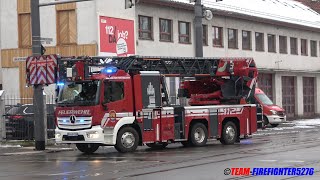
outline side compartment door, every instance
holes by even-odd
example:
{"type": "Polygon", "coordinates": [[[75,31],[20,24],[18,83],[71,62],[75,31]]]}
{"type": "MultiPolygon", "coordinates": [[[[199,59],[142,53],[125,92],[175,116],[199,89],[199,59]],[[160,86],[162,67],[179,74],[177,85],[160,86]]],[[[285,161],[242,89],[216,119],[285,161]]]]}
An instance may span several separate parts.
{"type": "Polygon", "coordinates": [[[143,129],[143,139],[144,143],[150,143],[162,141],[161,136],[161,109],[144,109],[142,110],[143,116],[143,125],[142,123],[143,129]]]}

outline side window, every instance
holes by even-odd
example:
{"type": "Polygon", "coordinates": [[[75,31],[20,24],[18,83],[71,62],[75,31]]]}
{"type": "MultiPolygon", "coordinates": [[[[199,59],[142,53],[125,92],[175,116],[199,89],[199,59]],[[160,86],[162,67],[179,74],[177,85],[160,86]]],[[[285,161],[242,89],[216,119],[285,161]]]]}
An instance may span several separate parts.
{"type": "Polygon", "coordinates": [[[123,82],[119,82],[107,81],[104,84],[104,102],[109,103],[109,102],[113,102],[121,100],[124,98],[124,84],[123,82]]]}

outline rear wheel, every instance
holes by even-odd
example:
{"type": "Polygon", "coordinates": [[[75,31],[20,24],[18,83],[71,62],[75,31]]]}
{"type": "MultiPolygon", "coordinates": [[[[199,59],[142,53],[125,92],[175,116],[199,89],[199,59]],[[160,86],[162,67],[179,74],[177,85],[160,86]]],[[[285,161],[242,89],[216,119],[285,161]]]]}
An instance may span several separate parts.
{"type": "Polygon", "coordinates": [[[76,144],[77,149],[82,152],[87,154],[91,154],[98,150],[99,146],[99,144],[76,144]]]}
{"type": "Polygon", "coordinates": [[[280,124],[271,124],[272,127],[276,127],[280,124]]]}
{"type": "Polygon", "coordinates": [[[137,132],[134,128],[130,127],[124,127],[118,132],[116,144],[115,146],[116,150],[123,153],[135,151],[138,145],[139,140],[139,136],[137,132]]]}
{"type": "Polygon", "coordinates": [[[205,125],[201,123],[197,123],[192,126],[192,127],[190,135],[190,142],[192,146],[204,146],[207,142],[208,135],[208,131],[205,125]]]}
{"type": "Polygon", "coordinates": [[[236,141],[238,137],[238,133],[236,125],[233,122],[229,121],[224,125],[222,133],[222,137],[220,138],[220,142],[223,144],[227,145],[234,144],[236,141]]]}

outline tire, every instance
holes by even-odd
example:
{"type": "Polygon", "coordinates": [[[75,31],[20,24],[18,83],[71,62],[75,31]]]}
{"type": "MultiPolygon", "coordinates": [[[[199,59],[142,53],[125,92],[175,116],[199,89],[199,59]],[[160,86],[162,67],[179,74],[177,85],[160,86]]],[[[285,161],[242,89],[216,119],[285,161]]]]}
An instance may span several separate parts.
{"type": "Polygon", "coordinates": [[[165,147],[169,144],[167,143],[158,143],[160,144],[153,143],[149,143],[145,145],[152,149],[162,149],[167,148],[165,147]]]}
{"type": "Polygon", "coordinates": [[[224,125],[222,133],[222,137],[220,138],[220,142],[225,145],[229,145],[234,144],[237,140],[239,135],[238,134],[237,128],[235,124],[233,122],[229,121],[224,125]]]}
{"type": "Polygon", "coordinates": [[[280,124],[271,124],[272,127],[276,127],[280,124]]]}
{"type": "Polygon", "coordinates": [[[269,122],[266,116],[263,116],[263,127],[265,127],[269,125],[269,122]]]}
{"type": "Polygon", "coordinates": [[[115,148],[117,151],[123,153],[132,152],[136,150],[139,142],[139,137],[138,133],[134,128],[130,127],[125,127],[121,129],[120,130],[117,135],[117,138],[115,148]]]}
{"type": "Polygon", "coordinates": [[[208,131],[205,125],[201,123],[197,123],[193,125],[190,134],[190,143],[192,146],[199,147],[206,145],[208,137],[208,131]]]}
{"type": "Polygon", "coordinates": [[[76,144],[77,149],[82,152],[86,154],[91,154],[98,150],[99,146],[99,144],[76,144]]]}

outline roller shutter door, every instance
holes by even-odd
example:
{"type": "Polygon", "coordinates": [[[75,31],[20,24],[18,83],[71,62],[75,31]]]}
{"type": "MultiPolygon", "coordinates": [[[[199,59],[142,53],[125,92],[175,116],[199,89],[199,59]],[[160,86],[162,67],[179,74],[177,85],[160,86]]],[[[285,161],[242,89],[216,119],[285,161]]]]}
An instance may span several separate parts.
{"type": "Polygon", "coordinates": [[[294,77],[287,76],[283,76],[282,79],[282,106],[285,110],[287,115],[287,117],[294,117],[295,113],[295,90],[294,77]]]}

